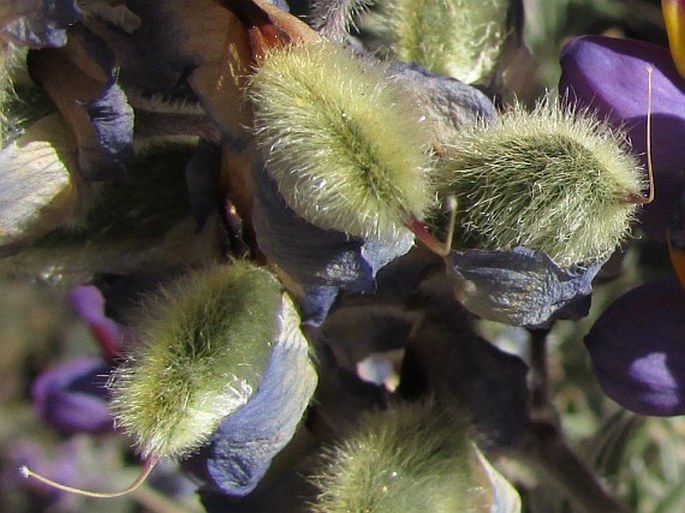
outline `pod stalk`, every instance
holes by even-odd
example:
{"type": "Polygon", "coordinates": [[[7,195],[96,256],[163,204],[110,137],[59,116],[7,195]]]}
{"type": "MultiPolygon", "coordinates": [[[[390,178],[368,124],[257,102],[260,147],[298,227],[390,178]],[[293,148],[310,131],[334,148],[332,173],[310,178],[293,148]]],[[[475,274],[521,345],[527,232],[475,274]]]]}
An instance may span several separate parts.
{"type": "Polygon", "coordinates": [[[106,499],[119,497],[130,494],[139,488],[145,481],[160,460],[160,456],[154,455],[147,458],[144,462],[141,471],[133,483],[124,489],[116,492],[101,492],[86,490],[60,483],[35,472],[26,466],[20,467],[20,473],[27,479],[32,478],[52,488],[88,497],[106,499]]]}

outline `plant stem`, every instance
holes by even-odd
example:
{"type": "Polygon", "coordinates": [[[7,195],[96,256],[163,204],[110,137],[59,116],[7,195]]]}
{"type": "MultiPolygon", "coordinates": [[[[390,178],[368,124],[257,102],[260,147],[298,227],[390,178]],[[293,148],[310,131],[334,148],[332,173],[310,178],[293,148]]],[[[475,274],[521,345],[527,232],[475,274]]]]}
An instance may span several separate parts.
{"type": "Polygon", "coordinates": [[[531,421],[518,451],[518,456],[545,476],[549,477],[568,500],[576,504],[588,513],[629,513],[629,510],[616,499],[604,488],[595,474],[566,443],[558,429],[554,426],[544,421],[531,421]]]}

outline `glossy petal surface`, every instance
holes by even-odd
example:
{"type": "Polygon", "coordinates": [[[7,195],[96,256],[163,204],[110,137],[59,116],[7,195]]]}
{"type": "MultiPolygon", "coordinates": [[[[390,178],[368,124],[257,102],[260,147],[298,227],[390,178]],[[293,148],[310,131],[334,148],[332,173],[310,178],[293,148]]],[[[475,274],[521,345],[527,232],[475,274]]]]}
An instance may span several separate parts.
{"type": "Polygon", "coordinates": [[[622,296],[606,309],[592,328],[585,340],[590,353],[595,373],[604,391],[622,406],[643,415],[685,415],[685,292],[676,280],[649,282],[634,289],[622,296]]]}
{"type": "Polygon", "coordinates": [[[667,220],[685,184],[685,176],[682,172],[682,163],[685,159],[685,83],[678,73],[668,49],[645,42],[594,36],[583,36],[574,40],[565,47],[561,56],[562,75],[559,88],[562,93],[567,95],[568,100],[597,111],[600,116],[607,117],[613,125],[624,127],[636,153],[646,165],[647,142],[648,68],[652,67],[652,141],[651,148],[654,164],[656,199],[654,203],[644,207],[639,217],[641,226],[650,237],[663,240],[666,235],[667,220]]]}

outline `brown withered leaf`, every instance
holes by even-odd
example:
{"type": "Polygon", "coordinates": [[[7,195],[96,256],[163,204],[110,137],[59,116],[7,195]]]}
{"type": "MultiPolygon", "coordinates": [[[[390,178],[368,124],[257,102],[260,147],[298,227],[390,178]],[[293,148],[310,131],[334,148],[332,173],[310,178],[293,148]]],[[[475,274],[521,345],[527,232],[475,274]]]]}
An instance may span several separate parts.
{"type": "Polygon", "coordinates": [[[322,37],[313,29],[296,17],[264,0],[226,0],[226,4],[235,12],[245,27],[249,36],[253,56],[257,61],[271,48],[296,44],[314,43],[322,41],[322,37]]]}
{"type": "Polygon", "coordinates": [[[104,41],[84,28],[71,33],[68,44],[61,48],[47,48],[31,52],[28,62],[31,75],[46,91],[55,103],[69,125],[76,138],[78,149],[79,170],[87,180],[97,180],[123,177],[125,168],[133,153],[132,144],[134,118],[133,112],[122,89],[116,83],[117,70],[114,56],[104,41]]]}

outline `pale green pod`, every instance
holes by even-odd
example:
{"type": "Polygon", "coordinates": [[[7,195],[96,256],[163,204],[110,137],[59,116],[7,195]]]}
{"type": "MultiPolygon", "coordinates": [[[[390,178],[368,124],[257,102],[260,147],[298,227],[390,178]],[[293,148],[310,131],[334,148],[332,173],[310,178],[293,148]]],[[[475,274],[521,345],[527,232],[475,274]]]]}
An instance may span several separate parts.
{"type": "Polygon", "coordinates": [[[439,409],[433,401],[420,401],[415,403],[400,403],[390,405],[387,410],[369,413],[363,416],[347,438],[328,451],[319,474],[313,480],[320,491],[317,502],[309,507],[312,513],[462,513],[520,512],[520,499],[514,489],[487,463],[471,440],[467,422],[456,412],[448,413],[439,409]]]}
{"type": "Polygon", "coordinates": [[[387,78],[383,67],[354,55],[347,49],[324,42],[271,50],[262,61],[250,84],[249,95],[255,107],[256,138],[268,171],[288,205],[300,216],[316,226],[366,238],[393,239],[413,220],[422,218],[434,200],[428,174],[432,161],[430,154],[430,134],[410,97],[399,87],[387,78]]]}
{"type": "Polygon", "coordinates": [[[283,331],[294,329],[287,320],[294,308],[279,282],[268,270],[243,262],[236,262],[230,265],[221,265],[191,273],[163,292],[162,296],[148,302],[140,326],[141,345],[115,373],[111,382],[113,396],[112,409],[118,426],[133,437],[140,452],[145,457],[183,457],[197,449],[210,438],[222,418],[246,403],[259,383],[275,342],[283,331]]]}
{"type": "Polygon", "coordinates": [[[363,19],[362,29],[366,29],[378,40],[373,43],[382,51],[386,50],[395,58],[404,62],[415,62],[435,73],[452,77],[469,84],[489,82],[494,71],[508,34],[507,19],[510,4],[509,0],[379,0],[374,11],[363,19]]]}
{"type": "Polygon", "coordinates": [[[645,184],[644,173],[635,157],[630,152],[623,133],[598,120],[586,112],[561,107],[557,101],[546,98],[530,113],[518,104],[489,124],[481,124],[456,135],[439,167],[442,196],[456,195],[459,206],[458,219],[462,229],[461,240],[486,249],[510,249],[519,245],[541,250],[562,266],[600,261],[610,255],[627,235],[638,205],[647,201],[642,195],[645,184]]]}

